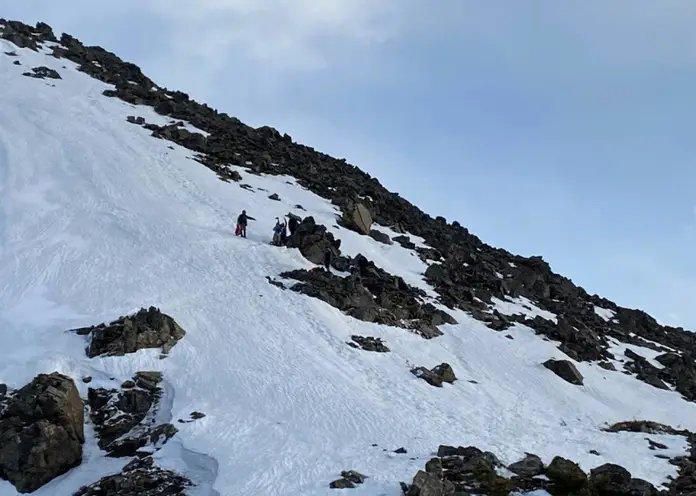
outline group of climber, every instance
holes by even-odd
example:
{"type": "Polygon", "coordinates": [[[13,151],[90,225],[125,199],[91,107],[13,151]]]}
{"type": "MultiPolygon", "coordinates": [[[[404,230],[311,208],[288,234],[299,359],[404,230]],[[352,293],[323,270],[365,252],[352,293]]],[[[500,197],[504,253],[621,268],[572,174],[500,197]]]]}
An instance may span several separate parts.
{"type": "MultiPolygon", "coordinates": [[[[299,224],[299,218],[289,213],[289,221],[286,221],[283,217],[282,223],[279,217],[275,217],[276,223],[273,229],[273,234],[271,244],[278,246],[283,246],[286,244],[288,237],[288,230],[291,237],[294,234],[299,224]]],[[[246,238],[246,231],[248,220],[257,220],[253,217],[248,215],[244,209],[237,219],[237,227],[236,225],[235,235],[246,238]]]]}

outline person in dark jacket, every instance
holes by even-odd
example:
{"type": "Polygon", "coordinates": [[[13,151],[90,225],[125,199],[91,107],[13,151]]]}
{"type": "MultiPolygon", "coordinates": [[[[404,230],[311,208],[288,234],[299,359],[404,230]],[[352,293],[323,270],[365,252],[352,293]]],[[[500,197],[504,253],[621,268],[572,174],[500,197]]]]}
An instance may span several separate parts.
{"type": "Polygon", "coordinates": [[[239,236],[240,235],[246,239],[246,229],[248,220],[257,220],[252,217],[247,215],[244,209],[237,219],[237,226],[235,234],[239,236]]]}
{"type": "Polygon", "coordinates": [[[331,249],[327,249],[324,256],[324,266],[326,270],[326,271],[331,272],[330,268],[332,262],[333,254],[331,249]]]}

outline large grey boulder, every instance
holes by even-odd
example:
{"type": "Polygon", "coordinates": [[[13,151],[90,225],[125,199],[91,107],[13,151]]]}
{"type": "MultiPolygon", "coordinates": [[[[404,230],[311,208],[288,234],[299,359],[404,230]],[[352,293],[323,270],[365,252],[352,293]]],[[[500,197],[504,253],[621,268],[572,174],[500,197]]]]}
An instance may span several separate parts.
{"type": "Polygon", "coordinates": [[[20,493],[32,492],[81,463],[84,438],[84,407],[73,379],[56,372],[50,374],[40,374],[32,382],[18,390],[9,401],[4,411],[0,416],[0,476],[12,483],[20,493]]]}
{"type": "Polygon", "coordinates": [[[575,385],[583,385],[584,377],[570,361],[549,359],[542,365],[566,381],[575,385]]]}
{"type": "Polygon", "coordinates": [[[370,233],[373,221],[370,213],[364,205],[360,203],[356,203],[345,210],[342,216],[343,225],[364,235],[369,235],[370,233]]]}

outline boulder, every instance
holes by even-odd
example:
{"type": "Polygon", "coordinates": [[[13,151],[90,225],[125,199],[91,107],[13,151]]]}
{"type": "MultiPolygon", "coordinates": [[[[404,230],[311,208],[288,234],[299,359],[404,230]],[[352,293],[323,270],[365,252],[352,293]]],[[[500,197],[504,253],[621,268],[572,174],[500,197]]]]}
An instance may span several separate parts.
{"type": "Polygon", "coordinates": [[[142,309],[135,314],[117,319],[109,324],[103,324],[86,328],[74,329],[73,331],[81,335],[91,335],[91,340],[86,351],[88,357],[92,358],[98,356],[120,356],[148,348],[161,348],[163,354],[167,354],[176,343],[185,336],[185,331],[170,317],[153,306],[148,309],[142,309]]]}
{"type": "Polygon", "coordinates": [[[360,203],[356,203],[345,210],[342,216],[342,221],[345,226],[363,235],[369,235],[371,230],[372,222],[372,218],[370,213],[364,205],[360,203]]]}
{"type": "Polygon", "coordinates": [[[40,374],[32,382],[18,390],[13,396],[0,416],[0,476],[11,482],[20,493],[32,492],[81,463],[84,438],[84,408],[77,389],[72,379],[56,372],[49,374],[40,374]]]}
{"type": "Polygon", "coordinates": [[[587,476],[577,464],[564,458],[556,456],[546,469],[546,475],[558,488],[573,491],[583,488],[587,482],[587,476]]]}
{"type": "Polygon", "coordinates": [[[544,471],[544,465],[541,459],[537,455],[531,454],[527,454],[523,459],[508,466],[508,470],[522,477],[530,478],[542,474],[544,471]]]}
{"type": "Polygon", "coordinates": [[[563,379],[568,382],[575,385],[583,385],[584,378],[573,364],[567,360],[558,360],[550,359],[543,363],[544,367],[550,370],[563,379]]]}
{"type": "Polygon", "coordinates": [[[371,229],[369,233],[369,236],[375,240],[379,242],[384,244],[391,245],[393,244],[393,242],[389,236],[385,233],[382,232],[375,229],[371,229]]]}
{"type": "Polygon", "coordinates": [[[291,248],[298,248],[303,256],[312,263],[323,266],[325,254],[329,251],[333,254],[333,259],[336,259],[340,254],[340,241],[335,239],[332,233],[328,232],[325,226],[316,223],[313,217],[310,216],[303,219],[299,224],[294,234],[288,237],[287,246],[291,248]]]}
{"type": "Polygon", "coordinates": [[[433,386],[438,387],[442,387],[442,382],[452,383],[457,380],[457,379],[450,365],[446,363],[443,363],[430,370],[424,367],[417,367],[412,369],[411,373],[427,382],[433,386]]]}
{"type": "Polygon", "coordinates": [[[365,337],[357,335],[352,335],[351,338],[353,342],[347,343],[352,347],[356,348],[360,348],[366,351],[370,351],[384,353],[391,351],[384,343],[381,338],[369,337],[365,337]]]}
{"type": "Polygon", "coordinates": [[[598,496],[621,496],[629,493],[629,487],[631,479],[631,475],[629,471],[619,465],[608,463],[590,470],[590,482],[598,496]]]}
{"type": "Polygon", "coordinates": [[[445,484],[438,476],[419,470],[414,477],[412,483],[405,494],[408,496],[452,496],[454,493],[454,489],[452,485],[445,486],[445,484]]]}

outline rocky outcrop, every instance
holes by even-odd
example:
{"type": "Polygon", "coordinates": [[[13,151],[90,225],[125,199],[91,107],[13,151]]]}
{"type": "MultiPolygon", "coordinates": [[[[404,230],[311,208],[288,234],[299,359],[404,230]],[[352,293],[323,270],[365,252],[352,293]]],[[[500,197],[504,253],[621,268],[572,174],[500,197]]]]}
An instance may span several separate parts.
{"type": "Polygon", "coordinates": [[[84,407],[73,379],[56,372],[50,374],[40,374],[32,382],[10,395],[0,416],[0,478],[10,481],[20,493],[32,492],[81,463],[82,459],[82,446],[84,442],[84,407]]]}
{"type": "Polygon", "coordinates": [[[411,287],[401,278],[387,273],[370,262],[366,262],[358,272],[346,277],[337,276],[318,268],[311,270],[297,270],[281,273],[280,277],[301,281],[290,287],[291,290],[317,298],[360,320],[409,329],[427,339],[443,334],[436,326],[448,323],[455,323],[454,319],[429,303],[421,303],[420,298],[425,295],[421,290],[411,287]]]}
{"type": "Polygon", "coordinates": [[[137,458],[126,465],[120,473],[104,477],[91,485],[80,488],[73,496],[185,496],[187,489],[193,486],[190,480],[172,471],[163,469],[155,465],[153,458],[149,457],[137,458]]]}
{"type": "Polygon", "coordinates": [[[393,245],[393,242],[389,236],[385,233],[381,231],[374,229],[370,229],[369,236],[373,239],[381,243],[389,245],[393,245]]]}
{"type": "Polygon", "coordinates": [[[509,477],[499,475],[498,470],[502,465],[493,453],[483,451],[475,447],[439,446],[437,457],[429,459],[424,469],[417,472],[411,484],[400,483],[405,496],[451,496],[461,494],[507,495],[541,490],[556,495],[570,494],[604,496],[646,496],[657,494],[655,487],[641,479],[633,478],[625,468],[612,464],[605,464],[592,470],[589,477],[575,462],[556,456],[546,468],[537,455],[527,454],[524,459],[510,465],[508,469],[515,474],[509,477]]]}
{"type": "Polygon", "coordinates": [[[92,358],[98,356],[120,356],[143,349],[152,348],[161,348],[162,353],[166,355],[178,341],[184,337],[185,331],[170,317],[153,306],[148,309],[143,309],[132,315],[120,318],[108,324],[104,324],[72,330],[80,335],[89,335],[91,339],[86,351],[88,357],[92,358]]]}
{"type": "Polygon", "coordinates": [[[352,342],[346,343],[350,346],[354,348],[358,348],[362,349],[366,351],[371,351],[376,352],[385,353],[390,351],[381,338],[369,337],[365,337],[357,335],[352,335],[351,338],[352,342]]]}
{"type": "Polygon", "coordinates": [[[298,248],[303,256],[308,260],[315,264],[323,265],[326,252],[331,251],[335,266],[335,261],[340,255],[340,240],[335,239],[332,233],[329,232],[325,226],[316,223],[313,217],[310,216],[303,219],[299,224],[294,234],[288,237],[287,242],[287,246],[291,248],[298,248]]]}
{"type": "Polygon", "coordinates": [[[90,415],[99,440],[99,447],[107,452],[110,457],[119,457],[134,456],[145,446],[154,446],[156,450],[176,433],[177,429],[171,424],[154,425],[154,421],[162,394],[162,390],[159,386],[163,376],[158,372],[138,372],[132,379],[123,383],[120,389],[88,388],[88,404],[90,408],[90,415]]]}
{"type": "Polygon", "coordinates": [[[457,379],[451,366],[447,363],[443,363],[431,369],[423,367],[416,367],[411,369],[411,373],[427,382],[431,385],[437,387],[442,387],[443,382],[450,383],[454,383],[457,379]]]}
{"type": "Polygon", "coordinates": [[[583,385],[583,376],[571,362],[566,360],[560,360],[550,359],[543,363],[543,366],[550,370],[563,379],[568,382],[575,385],[583,385]]]}

